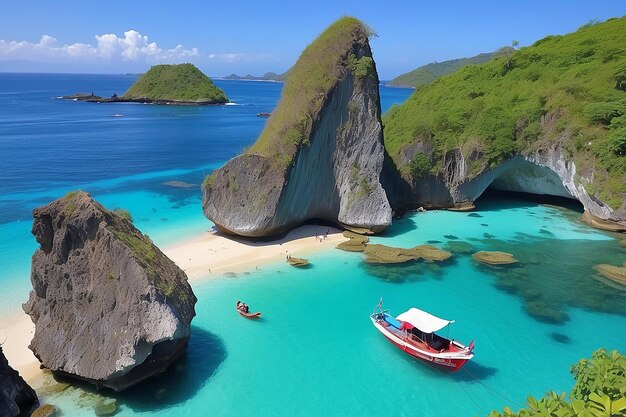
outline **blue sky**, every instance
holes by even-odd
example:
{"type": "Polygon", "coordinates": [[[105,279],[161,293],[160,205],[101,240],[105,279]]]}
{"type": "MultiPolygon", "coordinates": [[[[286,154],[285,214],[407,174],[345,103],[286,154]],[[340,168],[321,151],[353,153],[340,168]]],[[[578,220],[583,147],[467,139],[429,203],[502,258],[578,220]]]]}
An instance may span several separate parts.
{"type": "Polygon", "coordinates": [[[494,50],[517,39],[523,47],[549,34],[561,34],[573,31],[591,19],[603,20],[626,15],[626,0],[613,0],[473,1],[355,1],[336,0],[302,3],[275,0],[227,2],[179,0],[175,2],[111,0],[105,2],[64,0],[47,1],[3,0],[0,6],[0,71],[81,72],[114,73],[144,71],[155,63],[193,62],[211,76],[285,71],[293,64],[304,47],[337,18],[346,15],[356,16],[373,28],[380,35],[371,42],[381,79],[389,79],[427,63],[468,56],[494,50]]]}

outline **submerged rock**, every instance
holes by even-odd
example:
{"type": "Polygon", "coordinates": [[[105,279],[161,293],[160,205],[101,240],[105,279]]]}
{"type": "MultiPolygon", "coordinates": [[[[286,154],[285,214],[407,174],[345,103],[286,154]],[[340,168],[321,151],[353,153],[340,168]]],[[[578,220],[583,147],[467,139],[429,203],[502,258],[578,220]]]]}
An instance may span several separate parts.
{"type": "Polygon", "coordinates": [[[408,249],[391,247],[379,244],[370,244],[365,247],[366,262],[370,263],[391,264],[395,264],[407,262],[420,259],[430,261],[436,261],[441,262],[449,259],[453,254],[439,249],[430,245],[421,245],[408,249]]]}
{"type": "Polygon", "coordinates": [[[344,231],[343,235],[349,239],[349,240],[341,243],[336,246],[336,248],[346,251],[353,252],[364,252],[366,245],[369,241],[369,237],[362,235],[349,231],[344,231]]]}
{"type": "Polygon", "coordinates": [[[291,266],[298,267],[304,267],[309,265],[309,263],[307,259],[294,257],[288,257],[287,261],[291,266]]]}
{"type": "Polygon", "coordinates": [[[28,417],[39,405],[39,401],[35,392],[9,364],[0,345],[0,416],[13,417],[28,417]]]}
{"type": "Polygon", "coordinates": [[[55,415],[56,415],[57,409],[54,405],[48,404],[44,404],[35,410],[31,415],[31,417],[51,417],[55,415]]]}
{"type": "Polygon", "coordinates": [[[625,261],[622,267],[606,264],[600,264],[595,266],[596,271],[600,273],[603,276],[613,281],[626,286],[626,263],[625,261]]]}
{"type": "Polygon", "coordinates": [[[85,192],[74,192],[34,211],[33,233],[41,247],[33,255],[31,277],[33,288],[24,309],[35,324],[35,335],[29,347],[45,367],[59,374],[79,378],[99,386],[122,390],[140,381],[163,371],[185,351],[190,333],[190,323],[195,314],[194,307],[196,300],[184,272],[169,259],[145,236],[128,221],[101,206],[85,192]]]}
{"type": "Polygon", "coordinates": [[[103,399],[95,405],[94,410],[96,416],[106,416],[113,415],[117,412],[118,408],[117,400],[113,399],[103,399]]]}
{"type": "Polygon", "coordinates": [[[515,264],[519,262],[518,260],[514,258],[512,254],[503,252],[495,251],[482,251],[476,253],[472,255],[473,259],[481,263],[489,265],[508,265],[515,264]]]}
{"type": "Polygon", "coordinates": [[[227,233],[253,237],[274,235],[287,231],[309,219],[321,219],[338,224],[352,230],[361,229],[370,233],[380,231],[391,223],[391,208],[380,182],[384,158],[378,77],[368,41],[369,31],[359,20],[347,17],[334,23],[307,47],[289,72],[280,100],[255,144],[243,154],[227,162],[225,166],[213,172],[204,182],[203,210],[206,216],[221,230],[227,233]]]}

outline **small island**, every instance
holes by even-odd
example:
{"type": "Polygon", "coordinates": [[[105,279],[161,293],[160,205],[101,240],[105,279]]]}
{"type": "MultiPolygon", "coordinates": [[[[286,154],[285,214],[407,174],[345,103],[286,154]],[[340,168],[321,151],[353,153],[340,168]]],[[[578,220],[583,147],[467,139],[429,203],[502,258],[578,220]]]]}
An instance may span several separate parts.
{"type": "Polygon", "coordinates": [[[149,71],[144,74],[121,96],[114,94],[108,98],[98,96],[93,93],[89,94],[79,93],[63,97],[64,99],[99,103],[126,102],[177,105],[200,105],[223,104],[230,102],[221,89],[214,85],[210,78],[191,63],[174,65],[158,65],[151,67],[149,71]]]}

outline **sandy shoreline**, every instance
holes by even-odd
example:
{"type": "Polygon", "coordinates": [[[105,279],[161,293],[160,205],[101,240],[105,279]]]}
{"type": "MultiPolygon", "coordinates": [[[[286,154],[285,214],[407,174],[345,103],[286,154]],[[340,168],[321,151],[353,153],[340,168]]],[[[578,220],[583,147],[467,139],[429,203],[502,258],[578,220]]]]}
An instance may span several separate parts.
{"type": "MultiPolygon", "coordinates": [[[[163,252],[185,271],[191,283],[228,272],[240,272],[253,269],[266,264],[285,260],[287,255],[296,256],[334,247],[345,239],[340,230],[325,226],[305,225],[293,230],[281,239],[270,241],[257,241],[227,236],[217,232],[205,232],[200,235],[176,244],[163,248],[163,252]],[[322,237],[328,232],[327,238],[322,237]]],[[[34,333],[34,325],[26,313],[16,312],[15,314],[0,319],[0,340],[4,353],[12,367],[18,371],[23,378],[36,387],[36,381],[44,374],[39,368],[39,363],[28,347],[34,333]]]]}

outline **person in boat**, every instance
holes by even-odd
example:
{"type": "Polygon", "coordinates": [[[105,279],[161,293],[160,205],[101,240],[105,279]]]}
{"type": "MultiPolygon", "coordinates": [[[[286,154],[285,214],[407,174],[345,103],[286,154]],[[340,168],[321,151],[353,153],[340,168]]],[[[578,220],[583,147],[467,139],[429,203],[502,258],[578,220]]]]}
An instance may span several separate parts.
{"type": "Polygon", "coordinates": [[[238,310],[243,311],[243,304],[242,302],[238,300],[236,304],[237,311],[238,310]]]}
{"type": "Polygon", "coordinates": [[[243,312],[245,313],[249,313],[249,306],[245,303],[243,303],[243,312]]]}

